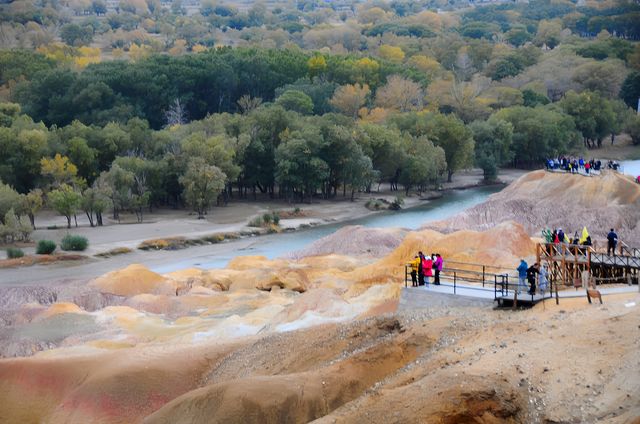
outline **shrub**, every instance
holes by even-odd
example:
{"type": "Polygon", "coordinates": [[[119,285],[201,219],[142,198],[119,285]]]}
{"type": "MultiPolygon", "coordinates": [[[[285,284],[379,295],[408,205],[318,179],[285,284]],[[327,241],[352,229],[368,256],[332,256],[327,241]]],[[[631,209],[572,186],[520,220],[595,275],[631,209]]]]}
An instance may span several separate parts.
{"type": "Polygon", "coordinates": [[[20,258],[24,256],[24,252],[20,249],[19,248],[15,248],[9,247],[11,248],[7,248],[6,252],[9,259],[20,258]]]}
{"type": "Polygon", "coordinates": [[[280,217],[278,213],[274,212],[272,215],[272,220],[273,222],[276,226],[279,225],[280,219],[280,217]]]}
{"type": "Polygon", "coordinates": [[[262,220],[265,225],[266,225],[270,224],[272,221],[272,215],[269,213],[265,213],[264,215],[263,213],[262,220]]]}
{"type": "Polygon", "coordinates": [[[36,250],[36,254],[40,254],[41,255],[46,254],[50,254],[54,252],[56,248],[56,243],[50,240],[41,240],[37,242],[36,250]]]}
{"type": "Polygon", "coordinates": [[[77,235],[66,235],[62,240],[60,246],[62,250],[67,251],[84,251],[88,246],[88,239],[85,237],[77,235]]]}
{"type": "Polygon", "coordinates": [[[250,221],[248,225],[251,227],[262,227],[263,222],[261,217],[257,217],[250,221]]]}
{"type": "Polygon", "coordinates": [[[296,215],[301,213],[301,208],[297,207],[295,207],[294,210],[294,214],[296,214],[296,215]]]}

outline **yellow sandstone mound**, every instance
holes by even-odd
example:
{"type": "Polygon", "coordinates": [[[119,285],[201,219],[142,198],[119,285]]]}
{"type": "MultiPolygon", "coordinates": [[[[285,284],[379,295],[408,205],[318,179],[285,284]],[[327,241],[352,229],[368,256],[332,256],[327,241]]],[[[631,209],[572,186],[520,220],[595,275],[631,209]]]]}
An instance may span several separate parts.
{"type": "Polygon", "coordinates": [[[522,226],[514,222],[505,222],[484,232],[474,231],[459,231],[448,234],[443,234],[429,229],[409,233],[400,246],[387,256],[370,265],[359,268],[349,273],[345,273],[345,278],[358,283],[371,284],[378,284],[384,282],[400,282],[404,280],[404,265],[412,259],[421,250],[426,256],[435,253],[439,253],[443,256],[446,268],[447,264],[453,266],[455,262],[479,263],[510,270],[517,265],[519,259],[529,257],[535,254],[535,244],[522,226]]]}
{"type": "Polygon", "coordinates": [[[170,279],[151,271],[143,265],[133,264],[125,268],[117,271],[110,272],[92,281],[90,285],[104,293],[108,293],[127,297],[145,293],[150,294],[175,294],[177,284],[170,279]]]}
{"type": "Polygon", "coordinates": [[[35,320],[40,320],[49,318],[56,315],[64,314],[68,313],[77,314],[86,314],[86,312],[80,308],[80,307],[73,303],[63,302],[65,303],[57,303],[52,305],[45,310],[38,314],[35,320]]]}

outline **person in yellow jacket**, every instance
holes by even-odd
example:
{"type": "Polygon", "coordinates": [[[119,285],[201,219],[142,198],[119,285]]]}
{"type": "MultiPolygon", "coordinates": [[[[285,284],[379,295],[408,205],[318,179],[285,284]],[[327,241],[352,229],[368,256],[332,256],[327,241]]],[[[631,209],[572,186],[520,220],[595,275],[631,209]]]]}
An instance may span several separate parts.
{"type": "Polygon", "coordinates": [[[414,287],[418,286],[418,282],[417,277],[419,269],[421,263],[421,259],[419,256],[415,256],[413,260],[408,263],[411,267],[411,271],[412,285],[414,287]]]}

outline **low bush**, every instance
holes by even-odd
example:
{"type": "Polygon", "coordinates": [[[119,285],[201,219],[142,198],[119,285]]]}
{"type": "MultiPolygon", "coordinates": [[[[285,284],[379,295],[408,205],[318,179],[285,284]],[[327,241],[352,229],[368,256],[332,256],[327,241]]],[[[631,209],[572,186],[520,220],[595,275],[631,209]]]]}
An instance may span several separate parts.
{"type": "Polygon", "coordinates": [[[6,251],[7,255],[7,258],[10,259],[20,258],[24,256],[24,252],[21,250],[22,249],[9,247],[6,251]]]}
{"type": "Polygon", "coordinates": [[[272,221],[272,215],[269,213],[265,213],[264,215],[263,213],[262,220],[265,225],[266,225],[270,224],[272,221]]]}
{"type": "Polygon", "coordinates": [[[49,254],[53,253],[57,247],[55,242],[54,242],[50,240],[41,240],[37,242],[36,250],[36,254],[42,255],[49,254]]]}
{"type": "Polygon", "coordinates": [[[261,217],[257,217],[250,221],[248,225],[251,227],[261,227],[263,226],[263,222],[261,217]]]}
{"type": "Polygon", "coordinates": [[[62,250],[67,251],[84,251],[88,246],[88,239],[85,237],[77,235],[66,235],[62,240],[60,246],[62,250]]]}

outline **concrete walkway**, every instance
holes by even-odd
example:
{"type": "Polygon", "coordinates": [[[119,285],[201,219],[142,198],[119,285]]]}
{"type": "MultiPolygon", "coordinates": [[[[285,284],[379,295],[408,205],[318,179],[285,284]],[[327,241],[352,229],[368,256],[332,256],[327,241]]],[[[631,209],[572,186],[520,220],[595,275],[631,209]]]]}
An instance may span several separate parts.
{"type": "MultiPolygon", "coordinates": [[[[456,284],[455,295],[453,285],[443,284],[438,286],[431,284],[427,286],[404,288],[401,296],[399,309],[406,308],[425,308],[436,305],[467,306],[476,306],[491,305],[494,300],[494,290],[493,286],[486,285],[484,289],[480,286],[474,286],[467,284],[456,284]]],[[[636,285],[620,287],[600,287],[598,289],[602,296],[638,292],[640,288],[636,285]]],[[[571,298],[586,297],[586,292],[583,288],[577,290],[569,288],[558,292],[558,298],[571,298]]],[[[510,291],[510,297],[513,297],[513,291],[510,291]]]]}

